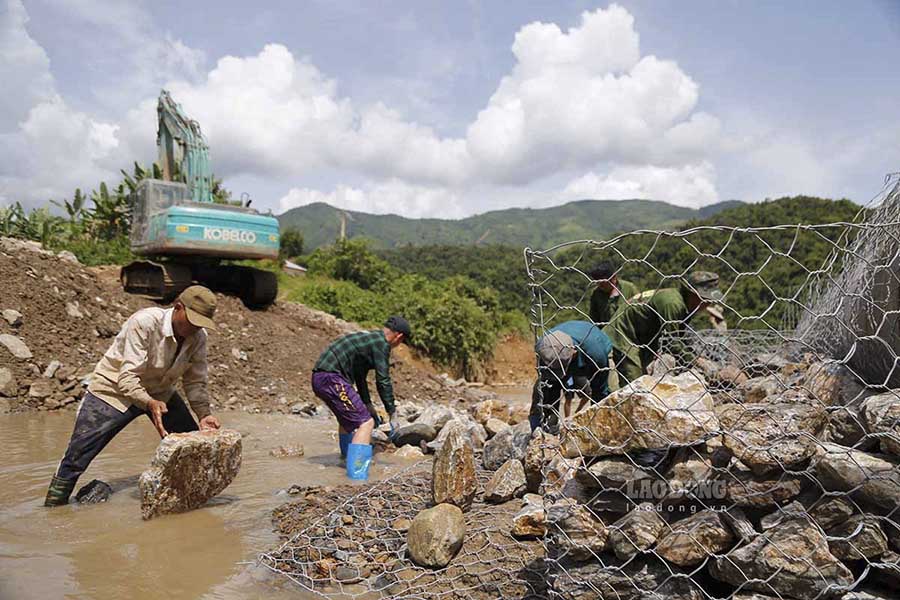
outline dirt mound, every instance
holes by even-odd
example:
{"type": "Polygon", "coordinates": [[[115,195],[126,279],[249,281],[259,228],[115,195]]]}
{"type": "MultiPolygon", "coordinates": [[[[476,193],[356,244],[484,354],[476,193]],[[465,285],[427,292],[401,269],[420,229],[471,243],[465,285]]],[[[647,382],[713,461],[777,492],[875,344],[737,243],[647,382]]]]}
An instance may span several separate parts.
{"type": "MultiPolygon", "coordinates": [[[[42,250],[38,244],[0,237],[0,310],[14,310],[22,314],[20,325],[0,318],[0,333],[16,337],[28,347],[32,357],[19,359],[0,345],[0,411],[74,409],[88,376],[126,319],[138,309],[154,305],[152,301],[124,293],[118,280],[118,268],[85,268],[65,252],[58,255],[42,250]],[[4,367],[14,380],[4,385],[4,367]]],[[[209,335],[210,393],[215,410],[240,409],[254,412],[311,413],[322,407],[310,389],[311,370],[321,351],[336,337],[359,327],[296,303],[277,303],[265,311],[250,311],[236,298],[220,295],[217,316],[220,330],[209,335]]],[[[484,395],[463,386],[452,386],[427,368],[427,362],[412,359],[409,353],[399,352],[393,357],[392,372],[398,401],[467,403],[483,399],[484,395]]],[[[372,384],[375,405],[380,406],[372,384]]]]}

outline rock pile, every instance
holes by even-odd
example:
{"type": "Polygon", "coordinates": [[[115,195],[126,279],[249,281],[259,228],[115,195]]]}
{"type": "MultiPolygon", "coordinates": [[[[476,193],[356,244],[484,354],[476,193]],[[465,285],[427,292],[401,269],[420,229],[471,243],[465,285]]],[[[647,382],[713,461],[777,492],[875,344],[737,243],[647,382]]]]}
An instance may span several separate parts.
{"type": "MultiPolygon", "coordinates": [[[[528,489],[543,496],[529,495],[510,527],[516,537],[543,537],[553,565],[549,583],[561,597],[693,599],[716,597],[744,600],[894,598],[886,587],[900,582],[900,390],[876,394],[859,385],[844,368],[806,356],[796,361],[765,355],[743,368],[733,365],[717,370],[706,364],[681,372],[659,369],[561,423],[559,442],[539,433],[521,455],[513,439],[501,459],[524,461],[528,489]]],[[[486,445],[484,467],[498,468],[500,459],[489,460],[486,445]]]]}
{"type": "Polygon", "coordinates": [[[240,468],[242,455],[241,435],[236,430],[220,430],[170,434],[162,440],[148,470],[142,473],[139,480],[142,516],[145,520],[164,514],[189,511],[201,506],[224,490],[233,480],[240,468]]]}

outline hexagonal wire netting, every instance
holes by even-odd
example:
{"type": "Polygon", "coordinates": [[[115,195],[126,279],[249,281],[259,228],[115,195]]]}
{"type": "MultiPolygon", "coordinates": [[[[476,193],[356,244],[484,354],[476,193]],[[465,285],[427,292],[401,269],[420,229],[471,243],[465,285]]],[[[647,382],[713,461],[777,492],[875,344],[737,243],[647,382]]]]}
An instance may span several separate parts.
{"type": "Polygon", "coordinates": [[[339,493],[308,492],[316,507],[289,506],[301,524],[279,548],[260,557],[261,563],[317,596],[332,598],[530,598],[802,600],[895,598],[900,581],[900,408],[896,367],[900,342],[900,184],[892,177],[875,201],[849,222],[751,227],[696,227],[681,232],[635,231],[604,241],[571,242],[543,251],[524,251],[533,300],[532,321],[538,340],[563,323],[570,343],[550,347],[570,366],[567,372],[552,364],[553,354],[539,353],[533,401],[534,432],[520,456],[527,474],[537,470],[537,494],[498,505],[485,502],[484,489],[497,474],[478,467],[476,501],[465,514],[466,541],[449,565],[441,570],[418,567],[408,558],[405,531],[418,512],[432,505],[431,470],[424,462],[381,482],[339,493]],[[612,264],[618,290],[636,284],[607,311],[591,306],[597,285],[590,272],[601,262],[612,264]],[[694,307],[682,277],[697,271],[718,273],[721,303],[694,307]]]}
{"type": "Polygon", "coordinates": [[[894,598],[900,581],[900,393],[897,368],[900,351],[900,182],[890,176],[881,194],[851,222],[750,227],[694,227],[681,232],[635,231],[604,242],[582,241],[525,253],[534,299],[532,314],[538,345],[539,380],[534,390],[548,472],[568,474],[543,488],[548,596],[567,598],[728,598],[741,599],[894,598]],[[720,302],[700,304],[701,280],[691,278],[695,272],[717,273],[720,302]],[[614,293],[628,289],[610,309],[591,301],[608,283],[615,272],[614,293]]]}

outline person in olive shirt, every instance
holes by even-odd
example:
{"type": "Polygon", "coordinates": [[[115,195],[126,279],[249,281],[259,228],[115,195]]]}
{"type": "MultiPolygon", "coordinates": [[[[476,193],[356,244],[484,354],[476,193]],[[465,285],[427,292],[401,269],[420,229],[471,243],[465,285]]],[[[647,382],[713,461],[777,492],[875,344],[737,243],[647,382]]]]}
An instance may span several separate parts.
{"type": "Polygon", "coordinates": [[[628,281],[618,279],[617,270],[611,262],[605,261],[596,266],[589,274],[596,287],[590,298],[589,316],[592,321],[602,327],[610,323],[613,315],[627,305],[627,301],[639,293],[637,286],[628,281]]]}
{"type": "MultiPolygon", "coordinates": [[[[589,389],[591,402],[598,402],[609,394],[608,380],[609,371],[608,358],[613,344],[596,324],[586,321],[566,321],[554,327],[538,340],[535,347],[539,360],[539,376],[534,385],[529,420],[533,431],[540,426],[550,433],[557,433],[560,417],[569,417],[571,397],[567,394],[563,415],[559,414],[560,393],[573,385],[583,393],[589,389]]],[[[588,398],[583,395],[576,412],[582,409],[588,398]]]]}
{"type": "Polygon", "coordinates": [[[629,302],[604,329],[612,343],[615,366],[620,379],[620,387],[627,385],[643,375],[650,363],[658,356],[659,338],[663,332],[682,330],[697,313],[722,299],[722,295],[718,288],[718,274],[700,271],[692,273],[680,281],[677,287],[645,291],[633,302],[629,302]]]}
{"type": "Polygon", "coordinates": [[[311,384],[315,395],[323,401],[333,413],[338,421],[341,456],[347,458],[347,474],[354,479],[366,479],[372,455],[371,437],[378,418],[370,399],[367,381],[368,372],[374,369],[376,373],[376,388],[390,420],[392,436],[397,427],[392,382],[389,371],[391,350],[411,337],[410,325],[402,316],[391,316],[382,329],[350,333],[332,342],[320,356],[314,367],[311,384]]]}

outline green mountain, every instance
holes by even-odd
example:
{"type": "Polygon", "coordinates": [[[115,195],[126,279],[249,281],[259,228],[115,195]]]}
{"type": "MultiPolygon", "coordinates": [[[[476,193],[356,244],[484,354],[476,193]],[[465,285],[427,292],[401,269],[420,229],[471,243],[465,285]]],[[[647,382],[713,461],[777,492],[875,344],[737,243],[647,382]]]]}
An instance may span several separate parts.
{"type": "MultiPolygon", "coordinates": [[[[697,210],[649,200],[581,200],[554,207],[540,209],[516,208],[493,211],[457,220],[441,219],[411,219],[395,215],[377,215],[345,210],[347,237],[364,237],[372,240],[374,248],[391,248],[409,245],[504,245],[520,247],[546,248],[562,242],[585,239],[600,239],[622,231],[640,229],[674,229],[689,220],[709,217],[723,210],[744,204],[738,201],[726,201],[697,210]]],[[[302,231],[307,251],[332,243],[340,235],[342,211],[324,203],[316,203],[289,210],[278,217],[282,228],[294,227],[302,231]]]]}

